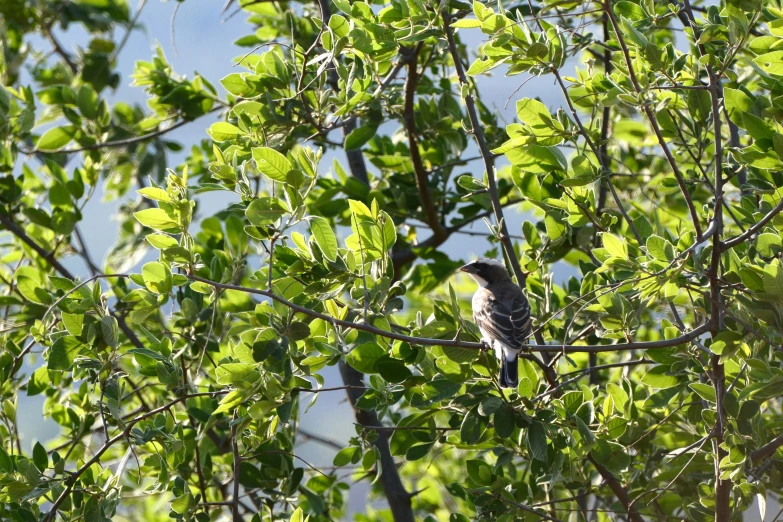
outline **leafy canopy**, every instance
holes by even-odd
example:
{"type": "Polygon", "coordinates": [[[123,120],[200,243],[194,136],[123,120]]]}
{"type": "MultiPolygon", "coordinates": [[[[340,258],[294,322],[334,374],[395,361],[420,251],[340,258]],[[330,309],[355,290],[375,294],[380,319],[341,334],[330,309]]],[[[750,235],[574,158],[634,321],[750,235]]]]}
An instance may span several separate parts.
{"type": "Polygon", "coordinates": [[[115,64],[139,18],[124,0],[31,2],[0,2],[0,224],[5,231],[1,267],[3,322],[0,362],[0,519],[18,521],[97,521],[130,516],[147,520],[332,520],[344,516],[350,483],[366,480],[389,504],[356,520],[656,520],[739,520],[755,499],[761,510],[781,492],[781,392],[783,388],[783,219],[783,107],[783,7],[774,0],[725,0],[707,5],[649,0],[548,1],[518,4],[412,1],[238,2],[249,28],[237,41],[236,71],[221,79],[179,76],[161,51],[136,65],[130,80],[147,94],[146,107],[109,99],[123,79],[115,64]],[[497,362],[482,349],[469,312],[470,282],[452,276],[463,261],[443,254],[446,241],[463,241],[466,233],[482,235],[488,256],[502,257],[531,300],[535,334],[521,360],[519,388],[503,392],[496,383],[497,362]],[[319,469],[297,456],[297,440],[310,436],[298,428],[307,408],[324,393],[346,393],[355,414],[355,434],[346,446],[323,439],[335,466],[319,469]],[[505,82],[516,76],[547,76],[563,96],[555,111],[519,90],[514,121],[502,123],[474,80],[488,73],[505,82]],[[100,265],[84,248],[85,204],[98,196],[122,200],[116,241],[100,265]],[[20,397],[45,395],[44,415],[60,425],[58,440],[24,446],[17,427],[20,397]],[[166,133],[216,112],[220,117],[178,165],[169,155],[184,149],[166,133]],[[212,216],[198,212],[201,193],[233,192],[233,202],[212,216]],[[75,26],[89,36],[87,44],[70,54],[57,39],[75,26]],[[324,388],[323,371],[337,365],[345,385],[324,388]],[[504,215],[518,212],[528,218],[518,231],[504,215]],[[552,274],[563,265],[576,275],[561,283],[552,274]],[[344,152],[331,166],[321,160],[326,149],[344,152]]]}

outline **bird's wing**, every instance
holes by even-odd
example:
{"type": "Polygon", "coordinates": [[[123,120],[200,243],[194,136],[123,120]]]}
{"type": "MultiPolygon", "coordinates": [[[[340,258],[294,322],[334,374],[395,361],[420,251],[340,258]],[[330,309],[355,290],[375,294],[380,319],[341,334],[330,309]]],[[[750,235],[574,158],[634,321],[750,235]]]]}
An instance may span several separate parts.
{"type": "Polygon", "coordinates": [[[474,319],[478,327],[489,334],[494,339],[499,341],[510,348],[520,348],[527,340],[530,334],[531,326],[530,309],[528,300],[520,290],[508,296],[498,296],[488,293],[478,306],[474,306],[474,319]]]}

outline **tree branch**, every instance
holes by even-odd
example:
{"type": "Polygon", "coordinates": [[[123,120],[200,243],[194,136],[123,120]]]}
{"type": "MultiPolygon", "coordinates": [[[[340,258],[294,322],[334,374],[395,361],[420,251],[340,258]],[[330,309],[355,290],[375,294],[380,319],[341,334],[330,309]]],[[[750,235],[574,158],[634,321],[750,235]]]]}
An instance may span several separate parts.
{"type": "MultiPolygon", "coordinates": [[[[659,144],[671,167],[689,210],[697,238],[701,238],[702,231],[697,212],[692,199],[676,161],[663,137],[658,124],[656,115],[651,108],[646,102],[642,102],[643,110],[647,116],[659,144]]],[[[604,8],[613,27],[628,69],[629,76],[636,92],[641,95],[643,92],[636,76],[630,54],[623,35],[618,26],[616,18],[612,8],[612,0],[605,0],[604,8]]]]}
{"type": "Polygon", "coordinates": [[[632,505],[632,500],[627,490],[609,470],[597,462],[592,456],[588,454],[588,459],[592,464],[621,503],[625,508],[628,516],[629,522],[644,522],[644,520],[635,509],[632,505]]]}
{"type": "Polygon", "coordinates": [[[297,429],[297,434],[302,437],[305,441],[310,440],[317,442],[338,451],[342,450],[344,446],[332,440],[310,432],[301,429],[297,429]]]}
{"type": "Polygon", "coordinates": [[[19,225],[15,223],[10,215],[0,212],[0,222],[5,228],[40,255],[45,261],[62,275],[69,279],[74,279],[73,274],[60,263],[56,258],[54,252],[48,252],[34,241],[19,225]]]}
{"type": "MultiPolygon", "coordinates": [[[[471,130],[477,142],[487,174],[490,196],[494,213],[499,229],[499,238],[511,266],[513,274],[521,287],[525,287],[526,275],[522,270],[509,235],[503,213],[503,208],[500,202],[494,165],[494,157],[489,150],[477,111],[473,94],[469,90],[465,98],[465,102],[471,126],[471,130]]],[[[462,63],[450,23],[451,17],[449,12],[442,12],[443,26],[449,49],[460,84],[469,89],[469,84],[462,63]]]]}
{"type": "Polygon", "coordinates": [[[240,480],[239,482],[241,460],[238,449],[237,432],[238,423],[236,410],[233,416],[231,431],[231,443],[233,459],[233,488],[231,506],[232,518],[233,522],[242,522],[242,518],[239,513],[239,492],[240,480]]]}
{"type": "MultiPolygon", "coordinates": [[[[20,152],[28,155],[39,154],[71,154],[80,152],[96,150],[104,148],[113,148],[126,146],[153,139],[166,134],[196,120],[195,118],[188,120],[182,120],[166,128],[161,129],[142,135],[114,141],[93,144],[75,148],[50,151],[44,151],[36,148],[30,149],[20,149],[20,152]]],[[[207,112],[202,116],[216,112],[223,108],[219,106],[207,112]]]]}
{"type": "Polygon", "coordinates": [[[418,55],[421,48],[421,43],[413,49],[405,52],[410,54],[406,56],[407,70],[407,76],[405,84],[405,92],[403,116],[408,137],[409,153],[414,172],[421,205],[428,225],[432,231],[433,237],[440,241],[445,241],[448,234],[441,221],[430,193],[428,175],[423,163],[418,143],[415,119],[415,99],[418,82],[418,55]]]}
{"type": "MultiPolygon", "coordinates": [[[[381,475],[380,479],[395,522],[414,522],[414,517],[411,505],[412,496],[405,488],[400,478],[396,465],[390,451],[388,431],[383,430],[377,430],[378,438],[372,443],[380,452],[381,475]]],[[[366,410],[358,407],[357,404],[363,392],[355,388],[364,386],[363,374],[351,367],[342,359],[339,364],[340,372],[344,383],[351,387],[347,392],[348,398],[354,411],[357,422],[366,428],[380,425],[380,421],[374,410],[366,410]]]]}
{"type": "MultiPolygon", "coordinates": [[[[723,297],[721,291],[720,273],[721,269],[721,242],[723,230],[723,172],[722,125],[720,110],[722,104],[719,79],[711,66],[707,64],[706,68],[709,78],[709,91],[711,100],[712,118],[714,138],[714,187],[713,224],[715,231],[712,241],[713,245],[710,266],[707,272],[709,281],[711,310],[710,315],[711,335],[714,340],[723,329],[723,297]]],[[[728,522],[731,517],[731,501],[732,479],[722,477],[720,462],[729,454],[723,446],[725,430],[724,398],[726,393],[725,370],[719,355],[710,354],[710,363],[712,373],[711,378],[715,389],[717,421],[714,431],[715,441],[714,475],[715,479],[715,522],[728,522]]],[[[683,0],[684,8],[683,24],[692,26],[694,40],[702,57],[707,57],[705,46],[699,42],[701,32],[696,22],[689,0],[683,0]]]]}
{"type": "Polygon", "coordinates": [[[72,74],[76,75],[78,73],[78,69],[70,55],[61,45],[52,32],[51,25],[52,27],[54,20],[52,23],[46,24],[41,24],[42,29],[46,38],[52,45],[55,51],[62,59],[70,70],[72,74]]]}
{"type": "Polygon", "coordinates": [[[773,209],[764,216],[755,224],[743,233],[723,242],[721,246],[721,251],[727,250],[744,242],[750,238],[783,210],[783,198],[782,198],[773,209]]]}
{"type": "Polygon", "coordinates": [[[773,455],[777,450],[779,448],[783,446],[783,435],[780,435],[771,441],[760,448],[753,451],[750,455],[751,461],[758,461],[769,457],[773,455]]]}
{"type": "MultiPolygon", "coordinates": [[[[308,316],[321,319],[332,325],[363,331],[388,338],[425,346],[443,346],[482,350],[484,347],[483,343],[463,341],[456,339],[451,340],[445,339],[421,338],[383,330],[364,323],[357,323],[332,317],[296,304],[270,291],[212,281],[192,274],[187,274],[190,280],[202,282],[218,289],[231,290],[267,297],[284,305],[295,312],[302,313],[308,316]]],[[[547,345],[527,344],[522,346],[533,352],[565,352],[569,353],[612,352],[664,348],[680,345],[697,338],[709,330],[709,323],[704,323],[694,329],[675,338],[652,341],[646,341],[595,346],[560,344],[547,345]]],[[[353,382],[345,385],[354,386],[353,382]]],[[[363,386],[362,382],[357,386],[363,386]]]]}

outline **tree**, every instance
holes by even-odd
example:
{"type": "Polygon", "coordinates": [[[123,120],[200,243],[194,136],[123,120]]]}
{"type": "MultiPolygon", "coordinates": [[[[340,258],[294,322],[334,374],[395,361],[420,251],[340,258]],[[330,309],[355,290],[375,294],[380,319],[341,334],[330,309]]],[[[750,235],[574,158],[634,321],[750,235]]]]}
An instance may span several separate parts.
{"type": "Polygon", "coordinates": [[[0,223],[6,232],[2,263],[3,349],[0,359],[0,517],[5,520],[102,520],[134,513],[150,520],[324,520],[340,518],[348,481],[369,480],[391,507],[360,520],[716,520],[739,520],[754,500],[779,499],[782,478],[783,302],[782,230],[783,114],[782,8],[776,1],[728,0],[717,6],[625,0],[497,4],[475,2],[307,3],[241,1],[253,32],[235,42],[248,51],[221,81],[177,76],[161,52],[136,64],[132,80],[148,94],[147,108],[106,100],[120,80],[115,61],[138,19],[122,0],[1,3],[3,60],[0,96],[0,223]],[[536,332],[522,359],[518,390],[500,390],[494,357],[483,350],[469,312],[470,285],[452,276],[463,260],[449,259],[439,247],[483,219],[491,255],[502,257],[531,300],[536,332]],[[316,469],[294,453],[303,404],[321,393],[346,393],[355,412],[356,436],[334,458],[334,469],[316,469]],[[504,125],[481,97],[473,78],[492,72],[550,77],[564,97],[556,112],[521,91],[516,102],[518,120],[504,125]],[[82,208],[98,191],[125,198],[116,245],[102,267],[90,257],[81,238],[82,208]],[[16,426],[18,395],[46,395],[45,414],[61,425],[61,440],[24,452],[16,426]],[[192,146],[184,165],[169,164],[167,132],[217,111],[222,119],[205,130],[211,139],[192,146]],[[193,225],[198,193],[232,191],[238,201],[193,225]],[[91,41],[75,55],[63,50],[55,33],[75,25],[85,28],[91,41]],[[345,386],[324,389],[320,370],[339,364],[345,386]],[[556,263],[572,265],[579,274],[557,285],[551,274],[556,263]],[[503,218],[510,210],[529,213],[520,235],[503,218]],[[484,43],[473,50],[461,45],[460,34],[481,31],[484,43]],[[62,260],[80,257],[91,276],[77,277],[62,260]],[[324,149],[342,149],[347,161],[321,164],[324,149]],[[159,260],[134,267],[142,249],[157,249],[159,260]]]}

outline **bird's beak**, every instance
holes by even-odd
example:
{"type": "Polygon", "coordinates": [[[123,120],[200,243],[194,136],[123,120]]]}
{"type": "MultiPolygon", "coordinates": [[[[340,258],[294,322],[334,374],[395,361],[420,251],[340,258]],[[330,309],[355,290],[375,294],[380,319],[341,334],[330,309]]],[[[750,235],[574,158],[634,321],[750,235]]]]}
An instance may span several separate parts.
{"type": "Polygon", "coordinates": [[[465,272],[471,274],[471,273],[475,273],[475,269],[473,265],[471,264],[467,264],[459,268],[460,271],[465,272]]]}

